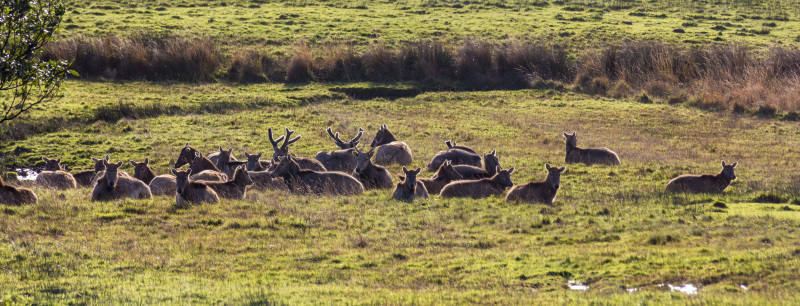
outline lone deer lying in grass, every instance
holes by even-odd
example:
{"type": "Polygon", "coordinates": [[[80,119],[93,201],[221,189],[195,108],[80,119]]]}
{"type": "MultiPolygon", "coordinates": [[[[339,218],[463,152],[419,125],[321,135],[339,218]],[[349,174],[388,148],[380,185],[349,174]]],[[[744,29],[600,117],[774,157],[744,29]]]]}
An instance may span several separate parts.
{"type": "Polygon", "coordinates": [[[219,182],[199,181],[215,191],[220,198],[237,199],[244,199],[246,195],[246,192],[249,186],[253,185],[253,181],[250,177],[247,170],[240,166],[235,170],[231,180],[224,182],[219,182]]]}
{"type": "Polygon", "coordinates": [[[513,186],[508,192],[505,201],[510,202],[544,203],[549,205],[554,203],[556,194],[560,187],[560,179],[561,173],[567,168],[563,167],[552,167],[548,164],[544,164],[548,173],[544,181],[538,182],[531,182],[524,184],[513,186]]]}
{"type": "Polygon", "coordinates": [[[319,172],[302,168],[291,155],[279,157],[279,161],[275,169],[272,173],[273,178],[282,178],[287,185],[290,191],[297,193],[331,194],[334,195],[346,195],[359,194],[364,192],[364,187],[360,182],[350,175],[342,172],[327,172],[323,171],[319,172]]]}
{"type": "MultiPolygon", "coordinates": [[[[285,127],[286,134],[278,138],[277,140],[273,138],[273,133],[271,127],[268,130],[268,137],[274,151],[273,158],[272,157],[273,167],[278,163],[280,157],[287,156],[289,155],[289,146],[302,138],[301,135],[291,139],[289,138],[296,132],[285,127]],[[278,143],[282,140],[284,141],[282,145],[278,146],[278,143]]],[[[300,165],[301,169],[304,169],[316,171],[327,171],[322,163],[315,159],[302,157],[293,157],[294,160],[300,165]]]]}
{"type": "Polygon", "coordinates": [[[194,173],[191,178],[193,180],[214,181],[218,181],[222,182],[227,181],[227,175],[223,173],[215,166],[211,160],[205,157],[201,154],[199,152],[195,152],[195,157],[190,164],[190,168],[192,169],[192,173],[194,173]]]}
{"type": "MultiPolygon", "coordinates": [[[[93,157],[91,158],[94,163],[94,170],[88,170],[80,171],[73,173],[73,176],[80,187],[92,187],[94,183],[93,179],[98,172],[105,170],[102,160],[110,161],[110,156],[106,154],[105,158],[98,159],[93,157]]],[[[121,174],[125,172],[121,172],[121,174]]]]}
{"type": "Polygon", "coordinates": [[[333,133],[329,126],[326,131],[340,149],[340,150],[331,151],[329,152],[321,151],[316,154],[315,159],[322,163],[327,171],[339,171],[347,173],[352,173],[356,168],[357,161],[354,149],[359,143],[359,140],[362,136],[364,132],[363,128],[359,128],[357,135],[347,142],[342,141],[339,137],[339,133],[333,133]]]}
{"type": "Polygon", "coordinates": [[[403,165],[407,165],[413,162],[413,156],[411,150],[405,142],[398,141],[392,133],[388,129],[387,125],[383,124],[380,127],[370,147],[377,147],[377,150],[375,154],[375,163],[383,165],[398,164],[403,165]]]}
{"type": "Polygon", "coordinates": [[[427,171],[437,171],[441,164],[446,160],[450,160],[453,165],[467,165],[477,167],[481,167],[481,157],[471,149],[461,146],[455,146],[447,142],[448,150],[439,151],[427,165],[427,171]],[[462,149],[463,148],[469,149],[469,151],[462,149]]]}
{"type": "Polygon", "coordinates": [[[417,181],[422,182],[425,186],[428,193],[433,194],[439,194],[444,187],[451,182],[464,179],[464,177],[457,171],[449,160],[447,160],[441,164],[435,175],[431,178],[417,178],[417,181]]]}
{"type": "Polygon", "coordinates": [[[119,167],[123,165],[123,162],[113,163],[109,164],[106,160],[104,163],[106,168],[104,172],[104,177],[97,182],[93,189],[92,196],[92,201],[105,201],[129,198],[136,199],[145,199],[152,198],[152,194],[147,184],[140,180],[125,176],[119,175],[118,171],[119,167]]]}
{"type": "Polygon", "coordinates": [[[134,178],[141,180],[148,185],[153,196],[160,195],[175,196],[177,188],[176,183],[176,178],[171,175],[160,175],[156,176],[149,166],[149,158],[146,158],[144,162],[138,163],[134,161],[129,161],[134,167],[134,178]]]}
{"type": "Polygon", "coordinates": [[[1,176],[0,179],[0,204],[14,205],[33,204],[38,204],[38,198],[32,190],[24,188],[19,188],[5,184],[1,176]]]}
{"type": "Polygon", "coordinates": [[[172,169],[172,173],[176,176],[177,187],[176,204],[180,207],[184,207],[188,204],[193,203],[215,203],[219,202],[219,197],[215,191],[203,183],[192,180],[190,177],[192,171],[191,168],[185,171],[181,171],[176,169],[172,169]]]}
{"type": "Polygon", "coordinates": [[[272,164],[270,160],[261,160],[262,153],[254,154],[250,154],[247,152],[243,152],[247,159],[247,165],[246,167],[248,171],[265,171],[270,168],[272,164]]]}
{"type": "Polygon", "coordinates": [[[694,175],[688,174],[679,176],[670,181],[666,186],[666,190],[672,192],[703,193],[721,193],[728,187],[731,182],[737,178],[734,172],[735,167],[738,165],[738,162],[726,165],[725,161],[722,161],[722,169],[717,175],[694,175]]]}
{"type": "Polygon", "coordinates": [[[605,147],[584,149],[577,147],[577,137],[574,131],[571,135],[563,132],[563,135],[566,140],[566,152],[565,163],[583,163],[587,165],[597,164],[612,165],[620,165],[621,163],[619,158],[616,153],[605,147]]]}
{"type": "Polygon", "coordinates": [[[496,154],[496,150],[493,150],[490,154],[483,153],[483,161],[484,167],[482,170],[481,168],[469,165],[457,165],[453,166],[456,171],[461,174],[464,178],[469,180],[485,178],[494,176],[496,173],[496,167],[500,165],[499,160],[496,154]]]}
{"type": "Polygon", "coordinates": [[[374,147],[367,152],[362,152],[357,148],[353,148],[357,157],[357,165],[353,174],[363,185],[367,190],[372,189],[389,189],[393,187],[393,182],[390,173],[385,167],[373,164],[371,160],[372,159],[375,149],[374,147]]]}
{"type": "Polygon", "coordinates": [[[421,167],[410,171],[403,167],[402,169],[405,175],[398,175],[401,181],[397,183],[393,193],[392,198],[402,201],[412,201],[416,198],[428,198],[429,194],[425,186],[422,182],[417,181],[417,176],[421,171],[421,167]]]}
{"type": "Polygon", "coordinates": [[[514,171],[516,169],[513,167],[507,170],[503,170],[499,165],[496,170],[497,174],[490,178],[485,178],[478,180],[465,180],[452,182],[444,187],[439,195],[446,198],[459,197],[485,198],[494,195],[501,195],[506,188],[513,186],[513,183],[510,176],[514,171]]]}
{"type": "MultiPolygon", "coordinates": [[[[46,188],[59,190],[72,189],[77,188],[77,183],[71,173],[61,170],[52,170],[50,171],[43,171],[36,177],[35,181],[36,185],[46,188]]],[[[52,169],[62,169],[60,163],[61,158],[53,160],[43,157],[42,158],[46,163],[46,168],[48,167],[52,169]]]]}

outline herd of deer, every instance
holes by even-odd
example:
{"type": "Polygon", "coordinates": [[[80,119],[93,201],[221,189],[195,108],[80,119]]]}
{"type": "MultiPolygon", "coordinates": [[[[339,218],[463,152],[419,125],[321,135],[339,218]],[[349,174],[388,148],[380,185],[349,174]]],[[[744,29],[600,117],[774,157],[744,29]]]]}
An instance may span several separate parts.
{"type": "MultiPolygon", "coordinates": [[[[357,135],[347,142],[341,140],[338,133],[333,133],[330,126],[326,131],[340,150],[317,153],[314,158],[296,157],[289,153],[289,146],[299,140],[301,136],[292,137],[294,131],[285,128],[286,134],[275,139],[271,128],[267,132],[274,153],[269,160],[261,160],[262,154],[245,154],[247,161],[238,161],[229,149],[204,155],[187,143],[181,150],[171,175],[157,175],[149,168],[149,158],[140,163],[129,161],[134,168],[133,176],[119,170],[123,162],[111,163],[108,155],[101,159],[93,158],[95,169],[71,173],[64,171],[59,159],[43,158],[45,166],[34,182],[40,187],[62,190],[80,186],[93,188],[91,200],[104,201],[127,198],[140,199],[159,195],[174,196],[178,205],[190,203],[217,203],[220,198],[244,199],[248,188],[282,190],[304,194],[352,195],[361,193],[368,189],[394,189],[392,198],[407,201],[438,193],[442,198],[461,197],[481,198],[500,195],[509,187],[505,200],[509,202],[523,202],[552,204],[560,187],[560,176],[566,167],[555,167],[545,164],[547,175],[544,181],[514,185],[510,176],[516,168],[504,169],[500,166],[496,151],[481,156],[473,149],[446,140],[449,149],[438,152],[428,164],[426,169],[436,173],[430,178],[417,178],[422,169],[410,170],[404,168],[395,185],[388,170],[381,165],[395,164],[408,165],[413,161],[411,150],[405,142],[398,141],[385,125],[381,125],[367,152],[357,146],[365,130],[359,128],[357,135]],[[182,166],[189,164],[188,170],[179,170],[182,166]]],[[[666,191],[720,193],[736,178],[734,172],[737,162],[729,165],[723,161],[721,173],[714,175],[680,175],[666,185],[666,191]]],[[[617,154],[606,148],[583,149],[577,146],[577,134],[562,133],[566,140],[566,163],[621,165],[617,154]]],[[[16,205],[39,202],[33,190],[6,185],[0,178],[0,203],[16,205]]]]}

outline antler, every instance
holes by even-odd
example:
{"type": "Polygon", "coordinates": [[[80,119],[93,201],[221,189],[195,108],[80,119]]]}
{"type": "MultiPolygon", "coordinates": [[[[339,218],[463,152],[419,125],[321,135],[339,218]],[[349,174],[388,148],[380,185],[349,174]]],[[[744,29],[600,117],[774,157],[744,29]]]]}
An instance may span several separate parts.
{"type": "Polygon", "coordinates": [[[274,139],[272,130],[270,127],[268,130],[268,137],[270,142],[274,149],[278,150],[278,143],[283,140],[284,140],[285,136],[282,136],[277,139],[274,139]]]}
{"type": "Polygon", "coordinates": [[[285,128],[286,133],[285,137],[284,142],[281,147],[281,151],[286,151],[288,154],[288,145],[292,144],[296,142],[300,139],[302,138],[302,136],[298,136],[290,140],[291,135],[295,133],[295,131],[288,129],[290,128],[285,128]]]}
{"type": "Polygon", "coordinates": [[[334,134],[332,131],[331,127],[329,127],[325,130],[328,134],[335,142],[339,143],[343,143],[343,141],[339,138],[339,134],[338,132],[334,134]]]}
{"type": "Polygon", "coordinates": [[[354,145],[354,146],[358,144],[359,142],[359,140],[362,136],[364,132],[364,129],[360,127],[359,128],[357,135],[350,140],[350,143],[354,145]]]}

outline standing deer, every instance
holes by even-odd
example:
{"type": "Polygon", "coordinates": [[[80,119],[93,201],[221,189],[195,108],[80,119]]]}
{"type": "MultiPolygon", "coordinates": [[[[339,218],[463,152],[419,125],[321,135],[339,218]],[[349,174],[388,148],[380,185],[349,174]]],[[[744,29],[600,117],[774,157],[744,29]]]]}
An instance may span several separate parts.
{"type": "Polygon", "coordinates": [[[490,154],[483,153],[483,161],[484,167],[482,170],[481,168],[469,165],[457,165],[453,166],[455,170],[459,173],[466,179],[478,179],[490,177],[494,176],[496,173],[496,167],[500,165],[495,149],[490,154]]]}
{"type": "MultiPolygon", "coordinates": [[[[271,128],[268,128],[268,134],[269,140],[272,145],[274,152],[272,160],[274,166],[278,161],[280,157],[287,156],[289,153],[289,146],[302,138],[301,135],[291,139],[289,138],[296,132],[285,127],[286,135],[279,137],[276,141],[273,137],[273,133],[271,128]],[[278,143],[282,140],[284,141],[282,145],[278,147],[278,143]]],[[[294,160],[300,165],[301,169],[306,169],[316,171],[327,171],[323,164],[316,159],[301,157],[294,157],[294,160]]]]}
{"type": "Polygon", "coordinates": [[[490,178],[485,178],[478,180],[465,180],[452,182],[444,187],[439,195],[445,198],[460,197],[484,198],[494,195],[501,195],[506,188],[513,186],[513,183],[510,176],[514,171],[516,169],[513,167],[507,170],[503,170],[499,165],[496,170],[497,174],[490,178]]]}
{"type": "Polygon", "coordinates": [[[448,147],[448,150],[439,151],[427,165],[427,171],[437,171],[441,164],[446,160],[450,160],[453,165],[468,165],[476,167],[481,167],[481,157],[470,148],[462,146],[456,146],[454,142],[451,144],[449,140],[445,142],[448,147]]]}
{"type": "Polygon", "coordinates": [[[56,169],[56,170],[43,171],[35,178],[35,183],[41,187],[59,190],[72,189],[77,188],[77,183],[71,173],[62,170],[60,163],[61,158],[53,160],[43,157],[42,158],[46,164],[45,168],[56,169]]]}
{"type": "Polygon", "coordinates": [[[316,154],[315,159],[322,163],[327,171],[339,171],[347,173],[351,173],[355,170],[357,162],[354,152],[354,148],[359,144],[359,140],[362,136],[364,132],[363,128],[359,128],[357,135],[347,142],[342,141],[339,137],[339,133],[333,133],[331,128],[329,126],[326,131],[340,149],[329,152],[321,151],[316,154]]]}
{"type": "Polygon", "coordinates": [[[243,166],[238,166],[234,172],[232,179],[226,182],[220,182],[198,181],[203,183],[216,192],[220,198],[237,199],[241,200],[245,198],[248,187],[254,183],[250,177],[247,170],[245,170],[243,166]]]}
{"type": "Polygon", "coordinates": [[[357,165],[353,174],[363,185],[367,190],[372,189],[389,189],[393,187],[393,182],[390,173],[385,167],[373,164],[371,160],[372,159],[375,149],[374,147],[367,152],[361,152],[361,150],[357,148],[352,148],[356,151],[352,153],[357,157],[357,165]]]}
{"type": "Polygon", "coordinates": [[[1,176],[0,179],[0,204],[14,205],[33,204],[38,204],[38,198],[32,190],[24,188],[19,188],[5,184],[1,176]]]}
{"type": "Polygon", "coordinates": [[[727,165],[723,159],[722,164],[722,169],[717,175],[695,175],[687,174],[678,176],[666,184],[666,190],[672,192],[703,193],[722,193],[737,176],[735,175],[734,170],[738,163],[728,164],[727,165]]]}
{"type": "Polygon", "coordinates": [[[417,178],[417,181],[422,182],[425,186],[428,193],[433,194],[439,194],[443,188],[451,182],[464,179],[464,178],[455,168],[449,160],[447,160],[441,164],[435,175],[431,178],[417,178]]]}
{"type": "Polygon", "coordinates": [[[148,184],[152,194],[155,196],[160,195],[175,196],[177,191],[176,178],[172,175],[156,175],[151,169],[149,165],[149,158],[146,158],[144,162],[138,163],[134,161],[129,161],[134,167],[134,178],[138,179],[148,184]]]}
{"type": "Polygon", "coordinates": [[[505,201],[510,202],[544,203],[544,204],[553,205],[556,195],[556,194],[560,187],[560,175],[565,171],[566,167],[552,167],[548,164],[544,164],[548,173],[544,181],[538,182],[531,182],[524,184],[513,186],[508,192],[505,201]]]}
{"type": "Polygon", "coordinates": [[[405,142],[398,141],[392,133],[388,129],[387,125],[383,124],[380,127],[370,147],[377,147],[377,150],[375,154],[375,163],[383,165],[398,164],[403,165],[407,165],[413,162],[413,156],[411,150],[405,142]]]}
{"type": "Polygon", "coordinates": [[[364,192],[364,188],[362,184],[350,175],[342,172],[327,172],[323,171],[319,172],[302,168],[290,154],[279,158],[279,162],[271,175],[274,179],[279,177],[283,179],[290,191],[297,193],[332,194],[333,195],[346,195],[359,194],[364,192]]]}
{"type": "Polygon", "coordinates": [[[564,137],[566,140],[566,150],[565,163],[583,163],[587,165],[597,164],[612,165],[620,165],[621,163],[619,158],[616,153],[605,147],[584,149],[577,147],[577,137],[576,132],[569,134],[562,132],[564,137]]]}
{"type": "Polygon", "coordinates": [[[147,184],[140,180],[125,176],[119,175],[118,170],[123,164],[123,162],[113,163],[110,164],[106,161],[104,161],[105,166],[104,177],[95,184],[92,194],[92,201],[106,201],[129,198],[136,199],[147,199],[152,198],[152,194],[147,184]]]}
{"type": "Polygon", "coordinates": [[[191,168],[184,171],[180,171],[176,169],[172,169],[172,173],[176,176],[177,188],[176,203],[179,207],[183,207],[191,203],[215,203],[219,202],[219,197],[215,191],[203,183],[192,180],[190,177],[192,171],[191,168]]]}
{"type": "Polygon", "coordinates": [[[421,171],[421,167],[410,171],[403,167],[402,169],[405,175],[398,175],[401,181],[397,183],[392,196],[394,199],[402,201],[412,201],[416,198],[428,198],[429,195],[424,184],[418,181],[417,180],[417,176],[421,171]]]}

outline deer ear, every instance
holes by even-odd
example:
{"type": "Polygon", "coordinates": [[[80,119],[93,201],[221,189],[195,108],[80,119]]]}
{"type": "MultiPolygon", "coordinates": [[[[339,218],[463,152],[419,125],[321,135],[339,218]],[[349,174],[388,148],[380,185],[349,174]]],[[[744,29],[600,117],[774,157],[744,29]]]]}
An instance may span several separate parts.
{"type": "Polygon", "coordinates": [[[137,165],[138,164],[134,161],[133,160],[129,160],[129,162],[132,166],[136,167],[137,165]]]}
{"type": "Polygon", "coordinates": [[[44,157],[42,157],[43,161],[47,162],[50,160],[48,158],[44,157]]]}
{"type": "Polygon", "coordinates": [[[107,166],[109,164],[107,160],[103,159],[102,162],[104,166],[107,166]]]}
{"type": "Polygon", "coordinates": [[[121,161],[117,163],[116,164],[117,167],[121,167],[123,164],[123,162],[121,161]]]}
{"type": "Polygon", "coordinates": [[[177,177],[178,173],[177,170],[173,168],[171,171],[173,174],[174,175],[176,175],[177,177]]]}
{"type": "Polygon", "coordinates": [[[401,175],[398,175],[398,177],[401,181],[404,180],[405,180],[405,176],[401,175]]]}
{"type": "Polygon", "coordinates": [[[576,133],[578,132],[574,131],[572,134],[572,137],[576,137],[576,133]]]}
{"type": "Polygon", "coordinates": [[[97,159],[93,157],[91,157],[92,161],[96,163],[100,161],[100,159],[97,159]]]}
{"type": "Polygon", "coordinates": [[[404,173],[408,173],[409,172],[405,166],[403,166],[402,169],[404,173]]]}
{"type": "Polygon", "coordinates": [[[496,172],[497,172],[499,173],[502,169],[503,168],[499,165],[497,165],[496,168],[496,172]]]}
{"type": "Polygon", "coordinates": [[[149,158],[146,158],[144,162],[144,164],[149,165],[149,158]]]}
{"type": "Polygon", "coordinates": [[[103,158],[107,161],[110,161],[110,156],[108,154],[103,158]]]}
{"type": "Polygon", "coordinates": [[[61,158],[57,158],[59,159],[56,159],[56,163],[60,164],[61,162],[61,158]]]}
{"type": "Polygon", "coordinates": [[[738,162],[735,162],[731,165],[734,169],[738,164],[738,162]]]}
{"type": "Polygon", "coordinates": [[[511,174],[515,171],[515,167],[513,167],[507,170],[509,174],[511,174]]]}
{"type": "Polygon", "coordinates": [[[222,152],[225,150],[220,146],[218,146],[219,151],[222,152]]]}
{"type": "Polygon", "coordinates": [[[257,155],[259,159],[262,157],[262,153],[260,153],[257,155]]]}
{"type": "Polygon", "coordinates": [[[414,172],[416,172],[416,174],[419,174],[421,172],[421,168],[418,167],[414,172]]]}
{"type": "Polygon", "coordinates": [[[551,168],[551,166],[547,163],[545,163],[545,168],[548,170],[552,169],[551,168]]]}
{"type": "Polygon", "coordinates": [[[188,142],[186,142],[185,145],[185,147],[189,147],[190,146],[188,142]]]}
{"type": "Polygon", "coordinates": [[[496,149],[494,149],[490,154],[490,155],[495,156],[496,156],[496,149]]]}
{"type": "Polygon", "coordinates": [[[722,161],[722,167],[725,167],[726,165],[726,163],[723,159],[722,161]]]}
{"type": "Polygon", "coordinates": [[[245,157],[249,158],[250,156],[250,155],[248,152],[244,152],[245,157]]]}
{"type": "Polygon", "coordinates": [[[231,155],[233,150],[231,149],[233,148],[229,148],[228,152],[230,156],[230,153],[231,155]]]}
{"type": "Polygon", "coordinates": [[[564,167],[560,167],[559,170],[559,172],[563,172],[567,169],[564,167]]]}
{"type": "Polygon", "coordinates": [[[565,138],[569,137],[568,136],[568,134],[567,133],[562,131],[564,139],[565,138]]]}

